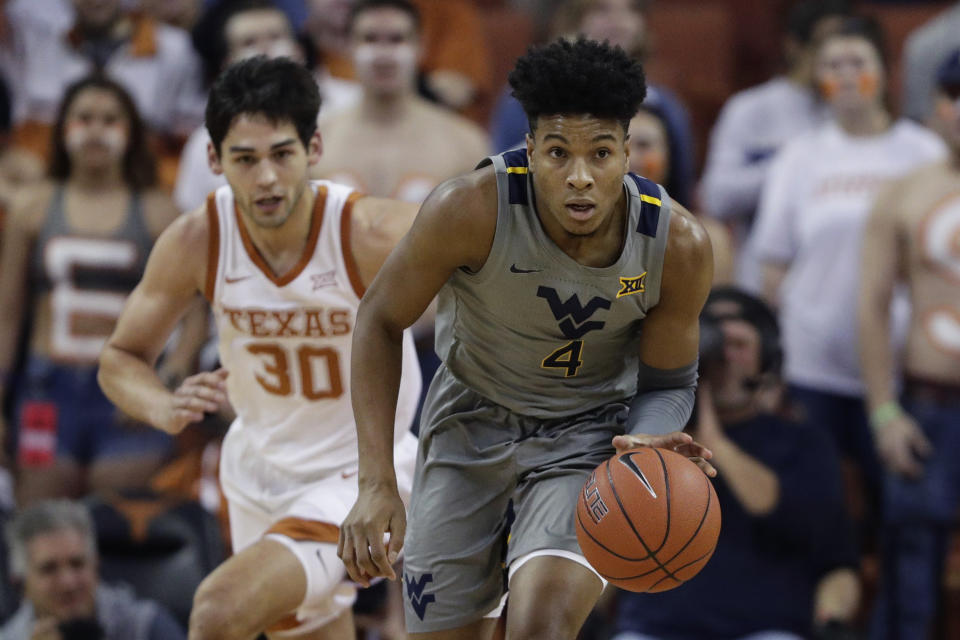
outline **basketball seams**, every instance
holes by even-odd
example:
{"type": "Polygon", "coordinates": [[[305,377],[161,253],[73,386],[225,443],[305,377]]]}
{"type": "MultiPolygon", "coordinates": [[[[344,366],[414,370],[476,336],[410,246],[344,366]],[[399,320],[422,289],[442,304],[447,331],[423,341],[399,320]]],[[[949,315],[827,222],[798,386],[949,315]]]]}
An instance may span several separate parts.
{"type": "MultiPolygon", "coordinates": [[[[709,480],[704,475],[704,480],[707,486],[707,503],[700,521],[697,527],[688,540],[683,546],[668,559],[663,564],[667,565],[674,560],[687,549],[696,538],[700,532],[710,512],[713,501],[712,499],[713,495],[712,487],[709,480]]],[[[628,580],[644,577],[657,570],[655,569],[644,573],[633,576],[617,577],[603,575],[605,579],[628,580]]],[[[667,577],[672,577],[681,583],[685,581],[677,578],[668,572],[668,576],[666,576],[654,584],[657,584],[667,577]]],[[[688,563],[674,570],[677,572],[693,563],[688,563]]],[[[713,553],[712,548],[708,555],[713,553]]]]}
{"type": "Polygon", "coordinates": [[[662,570],[668,575],[681,582],[656,556],[644,540],[637,530],[635,525],[626,509],[613,481],[609,466],[609,461],[605,464],[609,486],[621,512],[634,535],[650,556],[650,559],[654,561],[658,566],[662,570]]]}
{"type": "Polygon", "coordinates": [[[660,462],[662,475],[663,479],[666,502],[666,523],[664,537],[660,545],[656,550],[658,552],[663,549],[669,537],[671,526],[671,510],[670,487],[669,476],[667,470],[665,461],[662,454],[658,449],[654,448],[653,451],[657,456],[660,462]]]}

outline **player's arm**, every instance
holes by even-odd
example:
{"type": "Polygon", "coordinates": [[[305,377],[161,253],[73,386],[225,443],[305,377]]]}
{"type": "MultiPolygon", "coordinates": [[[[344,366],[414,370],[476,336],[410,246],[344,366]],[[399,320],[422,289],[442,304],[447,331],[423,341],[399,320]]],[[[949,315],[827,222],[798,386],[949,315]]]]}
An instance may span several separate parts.
{"type": "Polygon", "coordinates": [[[101,354],[98,381],[105,394],[125,413],[169,433],[176,433],[189,423],[201,419],[204,411],[215,411],[226,401],[223,389],[223,373],[203,373],[188,377],[175,392],[168,391],[153,367],[175,325],[204,288],[209,230],[204,208],[179,218],[162,233],[152,251],[142,280],[130,295],[113,333],[101,354]]]}
{"type": "Polygon", "coordinates": [[[867,392],[867,401],[871,425],[875,430],[877,446],[881,457],[892,470],[912,477],[923,471],[917,455],[922,456],[930,451],[930,444],[916,423],[901,409],[894,396],[894,357],[890,337],[890,308],[895,284],[904,270],[905,254],[898,223],[899,212],[909,205],[902,200],[903,182],[894,182],[878,198],[865,228],[861,257],[861,276],[858,311],[861,367],[867,392]]]}
{"type": "Polygon", "coordinates": [[[360,455],[358,480],[360,492],[358,500],[342,526],[339,553],[353,579],[365,583],[369,577],[382,576],[395,577],[391,565],[402,545],[405,528],[405,510],[398,496],[393,461],[393,440],[395,413],[401,370],[402,332],[416,320],[455,270],[462,266],[475,270],[481,268],[490,250],[496,225],[496,188],[491,169],[486,169],[451,180],[439,186],[424,203],[412,227],[385,262],[361,302],[354,332],[351,372],[352,399],[356,420],[360,455]],[[391,536],[388,554],[383,545],[383,535],[388,530],[391,536]]]}
{"type": "MultiPolygon", "coordinates": [[[[699,343],[699,315],[709,293],[713,275],[713,260],[709,238],[700,223],[680,205],[674,203],[664,260],[660,299],[644,320],[640,338],[638,388],[627,419],[627,431],[631,436],[616,438],[614,444],[619,450],[640,444],[675,447],[691,457],[709,458],[711,452],[693,442],[689,435],[673,433],[681,430],[689,419],[693,405],[696,386],[699,343]],[[636,434],[669,434],[656,437],[674,439],[663,444],[651,444],[637,439],[636,434]]],[[[704,461],[701,466],[712,476],[716,472],[704,461]]]]}

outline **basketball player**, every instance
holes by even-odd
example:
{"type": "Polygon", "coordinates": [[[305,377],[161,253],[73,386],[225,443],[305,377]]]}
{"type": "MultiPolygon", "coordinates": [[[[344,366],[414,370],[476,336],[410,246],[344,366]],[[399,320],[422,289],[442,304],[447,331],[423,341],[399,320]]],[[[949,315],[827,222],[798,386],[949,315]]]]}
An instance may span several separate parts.
{"type": "Polygon", "coordinates": [[[949,537],[960,502],[960,473],[955,460],[960,441],[960,257],[957,241],[960,236],[960,51],[956,52],[940,68],[935,106],[951,153],[946,161],[926,166],[891,185],[879,198],[866,227],[862,259],[859,317],[860,351],[871,425],[884,468],[882,537],[883,573],[871,638],[922,638],[931,635],[949,537]],[[905,348],[898,363],[890,339],[889,306],[897,282],[906,282],[913,309],[905,348]],[[904,384],[900,402],[896,397],[894,379],[896,370],[903,370],[904,384]]]}
{"type": "Polygon", "coordinates": [[[395,577],[390,565],[406,539],[404,577],[407,631],[416,639],[489,638],[504,595],[503,561],[509,569],[508,638],[573,639],[600,594],[604,583],[583,558],[574,534],[574,499],[592,469],[618,449],[644,445],[673,448],[695,458],[711,476],[710,452],[676,430],[686,423],[693,403],[698,345],[698,315],[711,285],[712,257],[706,234],[693,217],[647,179],[628,173],[627,126],[645,95],[643,70],[620,49],[582,39],[556,42],[521,57],[509,79],[531,122],[526,149],[491,157],[478,170],[443,183],[424,203],[413,227],[387,261],[360,307],[354,342],[353,393],[361,451],[360,496],[342,528],[339,550],[352,578],[395,577]],[[401,335],[439,291],[438,350],[444,362],[434,379],[424,408],[409,531],[392,470],[390,441],[400,369],[401,335]],[[516,515],[507,546],[504,519],[511,501],[516,515]]]}
{"type": "MultiPolygon", "coordinates": [[[[347,370],[356,309],[363,291],[415,213],[411,206],[361,196],[345,186],[308,180],[308,168],[317,161],[322,146],[315,122],[320,100],[316,83],[304,66],[286,59],[246,59],[226,70],[212,88],[206,111],[210,165],[230,183],[209,196],[207,204],[181,217],[159,239],[145,271],[101,357],[100,382],[108,396],[125,411],[168,433],[176,433],[229,400],[238,415],[223,443],[220,478],[228,500],[234,554],[198,587],[190,620],[190,640],[253,638],[266,629],[271,637],[334,639],[351,637],[353,587],[343,583],[344,568],[336,556],[337,529],[357,495],[357,444],[350,406],[347,370]],[[154,360],[176,318],[199,291],[205,295],[216,315],[224,370],[193,375],[171,394],[161,385],[153,370],[154,360]]],[[[419,371],[405,369],[399,393],[398,436],[407,431],[419,390],[419,371]]],[[[412,340],[403,344],[412,359],[412,340]]]]}
{"type": "Polygon", "coordinates": [[[489,143],[481,129],[467,119],[427,101],[417,94],[417,63],[421,53],[419,11],[409,0],[361,0],[352,7],[349,21],[350,51],[362,92],[360,103],[332,116],[320,124],[325,149],[313,175],[350,185],[369,194],[419,203],[442,181],[472,169],[478,161],[489,153],[489,143]]]}

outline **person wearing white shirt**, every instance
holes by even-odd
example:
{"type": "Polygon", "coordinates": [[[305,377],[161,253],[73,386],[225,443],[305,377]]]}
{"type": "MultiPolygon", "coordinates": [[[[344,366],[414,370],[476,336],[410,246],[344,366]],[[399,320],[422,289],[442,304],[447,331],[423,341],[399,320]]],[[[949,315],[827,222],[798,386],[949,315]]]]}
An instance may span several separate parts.
{"type": "Polygon", "coordinates": [[[730,225],[739,245],[738,284],[757,293],[761,283],[760,269],[754,250],[744,245],[758,204],[763,183],[776,152],[795,136],[822,123],[826,117],[826,108],[813,91],[813,58],[816,42],[851,10],[846,0],[818,0],[794,4],[787,18],[783,49],[787,67],[784,73],[732,96],[725,105],[712,131],[701,189],[701,202],[707,214],[730,225]]]}
{"type": "MultiPolygon", "coordinates": [[[[947,150],[937,134],[906,120],[894,121],[885,105],[885,72],[879,26],[867,18],[848,18],[822,42],[817,55],[816,78],[833,119],[814,131],[791,142],[774,161],[764,187],[752,241],[763,264],[765,297],[780,308],[786,360],[785,373],[793,399],[802,406],[811,422],[831,431],[844,455],[857,461],[867,488],[868,508],[876,505],[880,473],[864,405],[864,388],[859,361],[856,318],[862,238],[868,214],[880,188],[888,181],[944,156],[947,150]]],[[[894,303],[892,325],[893,336],[902,336],[909,309],[894,303]]]]}

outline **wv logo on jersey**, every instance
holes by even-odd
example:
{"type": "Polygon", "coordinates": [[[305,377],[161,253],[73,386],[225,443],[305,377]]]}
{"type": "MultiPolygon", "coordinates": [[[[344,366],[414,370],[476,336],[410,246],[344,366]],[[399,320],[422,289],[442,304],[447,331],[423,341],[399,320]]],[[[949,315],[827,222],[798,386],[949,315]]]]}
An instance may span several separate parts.
{"type": "Polygon", "coordinates": [[[635,277],[625,277],[621,276],[619,280],[621,288],[616,295],[618,299],[622,297],[637,293],[641,293],[645,292],[645,288],[644,279],[648,272],[645,272],[640,275],[635,277]]]}
{"type": "Polygon", "coordinates": [[[406,586],[407,595],[415,612],[422,621],[425,615],[427,606],[436,600],[435,595],[431,593],[424,593],[427,584],[433,581],[432,573],[426,573],[417,578],[410,574],[404,572],[404,579],[406,586]]]}
{"type": "Polygon", "coordinates": [[[559,295],[555,289],[548,287],[540,286],[537,291],[537,296],[546,300],[565,337],[571,340],[578,340],[591,331],[602,329],[606,323],[602,321],[589,320],[598,309],[610,309],[611,303],[608,299],[593,297],[585,306],[581,304],[578,296],[574,294],[565,301],[561,302],[559,295]]]}

